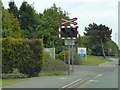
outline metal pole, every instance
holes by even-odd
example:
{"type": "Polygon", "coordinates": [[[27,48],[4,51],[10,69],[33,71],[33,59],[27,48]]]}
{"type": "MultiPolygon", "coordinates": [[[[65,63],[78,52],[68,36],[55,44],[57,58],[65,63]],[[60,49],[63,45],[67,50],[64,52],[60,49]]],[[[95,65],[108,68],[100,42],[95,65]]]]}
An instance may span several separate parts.
{"type": "Polygon", "coordinates": [[[72,43],[72,71],[74,71],[74,48],[72,43]]]}
{"type": "Polygon", "coordinates": [[[68,45],[68,75],[70,75],[70,45],[68,45]]]}
{"type": "Polygon", "coordinates": [[[63,47],[64,55],[64,63],[65,61],[65,46],[63,47]]]}

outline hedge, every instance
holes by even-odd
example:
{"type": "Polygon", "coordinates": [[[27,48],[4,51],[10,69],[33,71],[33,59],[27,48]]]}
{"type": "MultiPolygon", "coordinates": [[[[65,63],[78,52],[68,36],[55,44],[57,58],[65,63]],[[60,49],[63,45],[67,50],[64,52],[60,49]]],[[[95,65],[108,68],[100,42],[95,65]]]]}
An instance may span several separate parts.
{"type": "Polygon", "coordinates": [[[53,71],[67,71],[67,66],[63,61],[59,60],[51,60],[47,62],[46,63],[46,64],[43,69],[42,71],[50,72],[53,71]]]}
{"type": "Polygon", "coordinates": [[[38,76],[38,75],[41,70],[43,65],[42,66],[43,62],[43,51],[44,47],[42,39],[31,39],[33,40],[25,39],[18,39],[12,38],[6,37],[8,38],[3,38],[2,41],[2,73],[12,73],[14,68],[16,68],[20,71],[19,72],[24,74],[28,76],[29,77],[38,76]]]}

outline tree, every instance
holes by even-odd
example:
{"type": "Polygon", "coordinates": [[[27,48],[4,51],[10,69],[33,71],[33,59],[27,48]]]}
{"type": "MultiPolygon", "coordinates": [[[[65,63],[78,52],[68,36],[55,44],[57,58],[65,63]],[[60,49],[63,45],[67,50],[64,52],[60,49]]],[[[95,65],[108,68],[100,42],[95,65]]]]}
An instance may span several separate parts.
{"type": "Polygon", "coordinates": [[[28,38],[32,38],[34,34],[35,30],[36,26],[37,28],[38,23],[38,19],[39,19],[37,14],[32,5],[28,4],[25,0],[20,7],[19,14],[19,19],[22,31],[23,30],[25,30],[24,34],[25,33],[26,33],[28,37],[28,38]]]}
{"type": "Polygon", "coordinates": [[[63,45],[63,41],[61,39],[60,40],[58,36],[59,30],[59,26],[61,22],[61,18],[67,18],[68,20],[69,16],[68,18],[68,13],[64,11],[64,12],[62,11],[60,7],[56,7],[56,6],[54,3],[53,6],[49,8],[44,10],[43,14],[39,14],[40,20],[38,27],[37,26],[36,31],[39,37],[43,38],[44,42],[46,48],[53,47],[57,48],[56,49],[57,54],[58,53],[63,50],[62,49],[61,45],[62,46],[63,45]]]}
{"type": "Polygon", "coordinates": [[[16,17],[19,18],[19,12],[17,7],[14,2],[15,1],[10,1],[9,3],[9,7],[8,10],[10,14],[11,12],[14,16],[16,19],[16,17]]]}
{"type": "Polygon", "coordinates": [[[91,43],[91,39],[90,36],[89,36],[83,35],[85,36],[81,36],[80,39],[80,47],[86,47],[87,49],[87,54],[91,54],[91,47],[94,45],[91,43]]]}
{"type": "Polygon", "coordinates": [[[6,37],[12,37],[17,38],[21,37],[20,29],[20,25],[18,19],[13,16],[13,14],[9,13],[8,10],[7,10],[3,8],[2,9],[3,14],[2,17],[2,34],[3,38],[6,37]]]}
{"type": "Polygon", "coordinates": [[[112,29],[110,29],[110,28],[106,26],[101,24],[99,25],[98,25],[94,23],[93,24],[89,24],[89,26],[87,27],[85,27],[85,31],[87,31],[83,33],[87,36],[90,36],[92,41],[92,43],[96,44],[98,47],[100,43],[101,46],[101,48],[103,55],[104,59],[106,57],[104,49],[104,43],[109,40],[110,40],[112,31],[112,29]]]}
{"type": "Polygon", "coordinates": [[[117,56],[118,54],[118,46],[115,42],[110,39],[111,40],[108,40],[105,44],[105,50],[108,56],[117,56]]]}

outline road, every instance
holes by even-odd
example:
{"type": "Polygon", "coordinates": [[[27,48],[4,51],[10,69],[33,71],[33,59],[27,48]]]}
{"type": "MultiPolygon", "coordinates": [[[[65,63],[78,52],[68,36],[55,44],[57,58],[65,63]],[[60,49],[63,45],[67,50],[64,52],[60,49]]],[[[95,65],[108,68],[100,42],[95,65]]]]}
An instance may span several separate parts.
{"type": "Polygon", "coordinates": [[[33,78],[27,81],[22,82],[14,84],[15,85],[8,86],[4,88],[74,88],[72,87],[77,88],[102,88],[100,87],[105,88],[117,88],[118,86],[118,60],[113,59],[113,61],[105,63],[99,66],[91,66],[75,65],[74,68],[74,72],[70,72],[72,73],[70,75],[62,76],[48,76],[33,78]]]}
{"type": "Polygon", "coordinates": [[[118,64],[118,60],[116,59],[112,59],[113,61],[112,62],[108,62],[103,64],[98,67],[95,68],[90,71],[92,71],[96,73],[100,72],[99,73],[99,74],[94,77],[95,78],[90,79],[84,83],[83,84],[79,83],[75,84],[77,85],[73,87],[76,88],[118,88],[118,67],[119,69],[118,64]],[[97,70],[99,71],[96,71],[97,70]]]}

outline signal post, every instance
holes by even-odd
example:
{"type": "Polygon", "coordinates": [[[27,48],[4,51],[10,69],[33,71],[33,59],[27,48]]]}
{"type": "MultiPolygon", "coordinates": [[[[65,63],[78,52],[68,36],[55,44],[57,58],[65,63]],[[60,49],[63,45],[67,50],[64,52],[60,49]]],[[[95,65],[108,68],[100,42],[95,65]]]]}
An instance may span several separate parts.
{"type": "Polygon", "coordinates": [[[74,67],[73,68],[74,60],[74,50],[73,46],[75,45],[75,39],[76,41],[79,37],[78,28],[79,27],[75,25],[77,25],[77,22],[73,22],[77,20],[77,18],[72,18],[74,19],[65,20],[67,19],[62,19],[62,22],[59,28],[59,38],[66,40],[65,41],[65,45],[69,46],[68,47],[68,75],[70,75],[70,48],[71,50],[70,46],[72,46],[72,71],[74,67]],[[72,24],[75,26],[65,26],[65,24],[72,24]]]}

